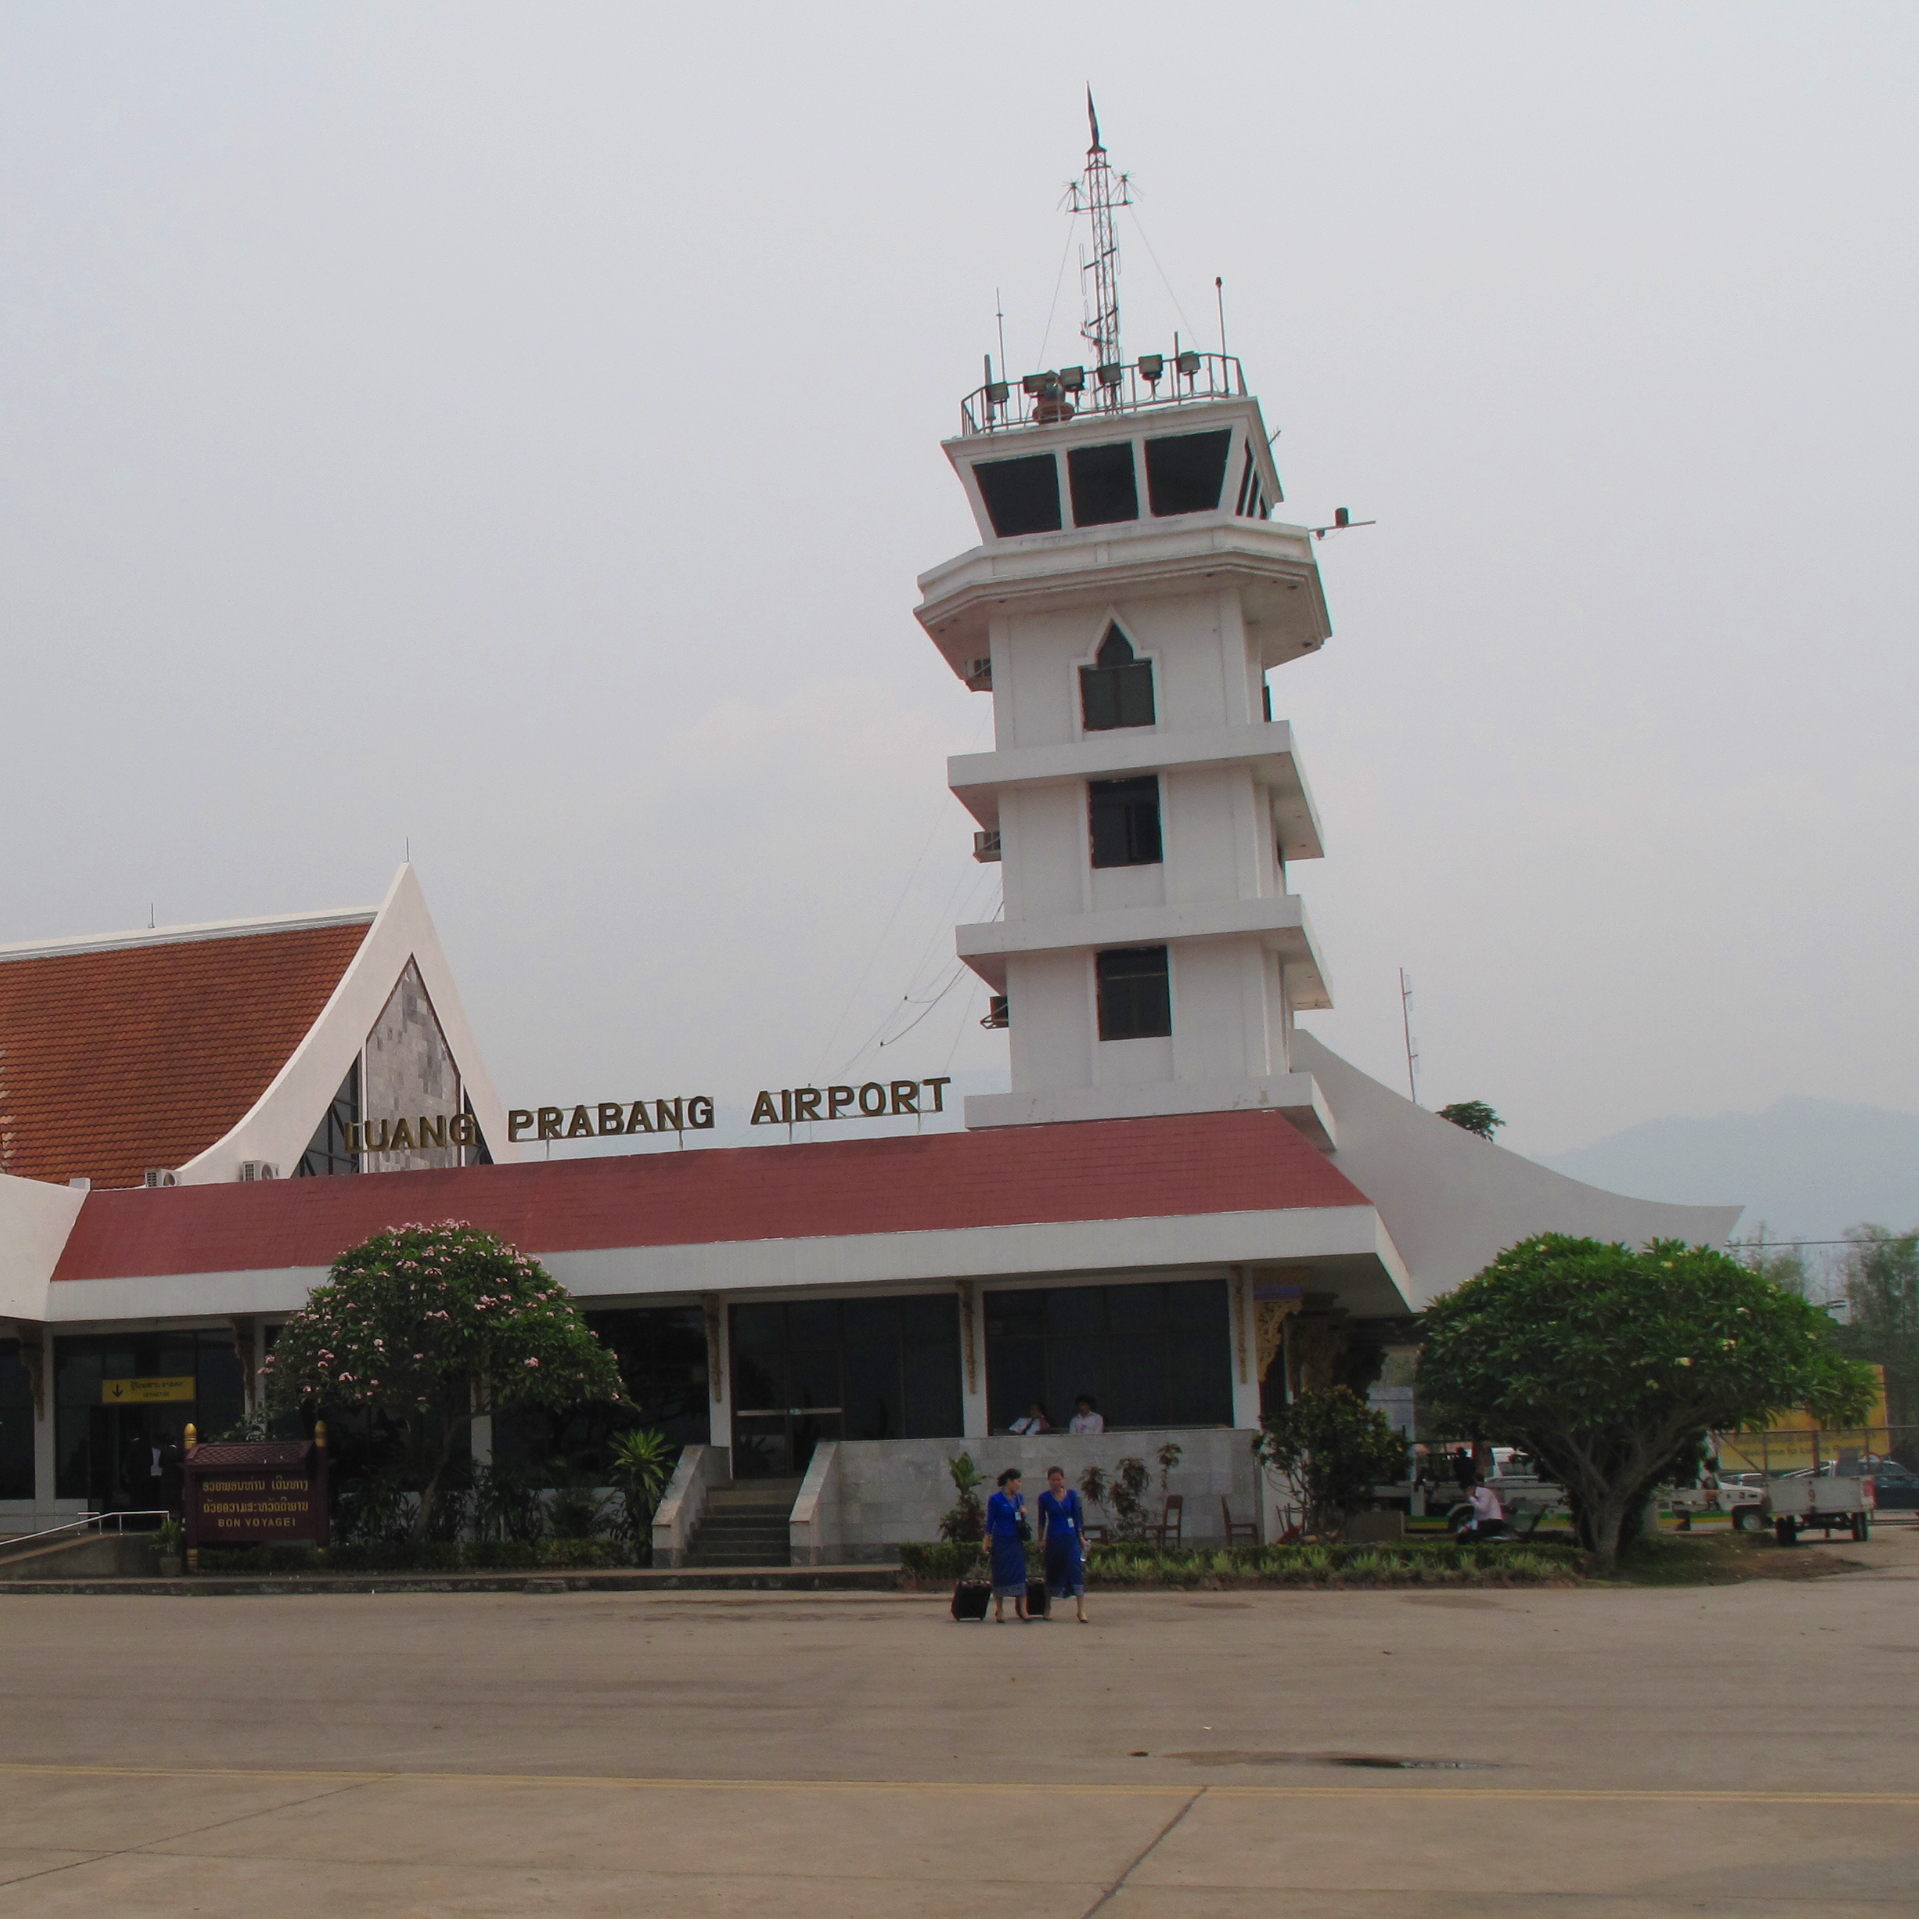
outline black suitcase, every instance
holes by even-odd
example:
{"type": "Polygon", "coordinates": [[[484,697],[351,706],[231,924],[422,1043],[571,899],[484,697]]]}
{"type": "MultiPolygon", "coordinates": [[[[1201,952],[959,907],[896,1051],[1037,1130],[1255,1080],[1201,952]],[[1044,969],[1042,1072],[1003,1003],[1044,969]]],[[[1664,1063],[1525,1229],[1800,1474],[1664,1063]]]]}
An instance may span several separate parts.
{"type": "Polygon", "coordinates": [[[971,1620],[982,1621],[986,1618],[991,1598],[991,1587],[988,1582],[962,1579],[955,1584],[951,1606],[952,1617],[956,1621],[971,1620]]]}
{"type": "Polygon", "coordinates": [[[1047,1616],[1049,1608],[1049,1595],[1043,1579],[1029,1579],[1027,1586],[1026,1603],[1027,1615],[1032,1618],[1042,1618],[1047,1616]]]}

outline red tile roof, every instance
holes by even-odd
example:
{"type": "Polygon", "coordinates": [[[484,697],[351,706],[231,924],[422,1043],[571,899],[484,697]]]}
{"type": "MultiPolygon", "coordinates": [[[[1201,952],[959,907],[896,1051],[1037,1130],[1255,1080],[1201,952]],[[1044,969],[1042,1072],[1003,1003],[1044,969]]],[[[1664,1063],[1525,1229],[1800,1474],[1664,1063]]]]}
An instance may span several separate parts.
{"type": "Polygon", "coordinates": [[[534,1253],[920,1231],[1369,1204],[1356,1187],[1277,1113],[1250,1111],[1008,1128],[907,1138],[642,1154],[473,1168],[93,1194],[85,1201],[54,1278],[63,1280],[326,1266],[347,1247],[390,1225],[453,1218],[486,1227],[534,1253]]]}
{"type": "Polygon", "coordinates": [[[85,948],[0,958],[0,1172],[56,1183],[85,1175],[101,1188],[138,1185],[146,1169],[179,1166],[221,1137],[250,1109],[309,1030],[365,937],[367,921],[265,929],[240,934],[150,941],[105,950],[85,948]]]}

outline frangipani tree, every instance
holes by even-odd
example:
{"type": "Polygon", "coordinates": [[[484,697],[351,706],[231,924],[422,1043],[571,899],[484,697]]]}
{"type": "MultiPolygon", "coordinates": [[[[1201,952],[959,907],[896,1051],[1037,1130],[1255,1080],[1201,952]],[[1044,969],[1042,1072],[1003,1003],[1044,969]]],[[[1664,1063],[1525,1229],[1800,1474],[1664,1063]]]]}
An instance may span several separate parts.
{"type": "Polygon", "coordinates": [[[420,1478],[415,1533],[424,1536],[464,1420],[518,1406],[557,1407],[624,1397],[618,1365],[585,1324],[570,1296],[537,1262],[488,1232],[459,1221],[393,1227],[342,1253],[302,1309],[282,1328],[267,1363],[270,1398],[280,1405],[310,1403],[320,1411],[357,1406],[383,1413],[405,1429],[420,1478]]]}
{"type": "Polygon", "coordinates": [[[1658,1240],[1641,1249],[1548,1233],[1520,1242],[1426,1311],[1418,1376],[1421,1416],[1433,1425],[1513,1444],[1531,1454],[1567,1494],[1577,1535],[1603,1570],[1615,1563],[1624,1536],[1661,1483],[1694,1470],[1709,1432],[1761,1426],[1775,1414],[1803,1408],[1839,1424],[1861,1417],[1873,1396],[1872,1374],[1839,1353],[1827,1315],[1803,1299],[1714,1249],[1658,1240]]]}

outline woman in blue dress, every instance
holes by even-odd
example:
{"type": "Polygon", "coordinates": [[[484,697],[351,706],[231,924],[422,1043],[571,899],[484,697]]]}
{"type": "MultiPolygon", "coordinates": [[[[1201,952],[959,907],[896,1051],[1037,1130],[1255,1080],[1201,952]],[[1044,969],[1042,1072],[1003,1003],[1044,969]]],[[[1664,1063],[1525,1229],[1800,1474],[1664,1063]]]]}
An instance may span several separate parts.
{"type": "Polygon", "coordinates": [[[1038,1499],[1039,1534],[1044,1550],[1046,1587],[1055,1601],[1070,1596],[1075,1600],[1078,1623],[1087,1623],[1084,1595],[1084,1521],[1080,1493],[1068,1487],[1063,1469],[1056,1466],[1047,1471],[1047,1486],[1038,1499]]]}
{"type": "Polygon", "coordinates": [[[990,1555],[992,1595],[995,1609],[995,1623],[1003,1623],[1005,1601],[1009,1596],[1015,1600],[1015,1617],[1023,1623],[1026,1617],[1027,1566],[1021,1473],[1010,1467],[998,1475],[998,1489],[988,1500],[985,1521],[985,1536],[990,1555]]]}

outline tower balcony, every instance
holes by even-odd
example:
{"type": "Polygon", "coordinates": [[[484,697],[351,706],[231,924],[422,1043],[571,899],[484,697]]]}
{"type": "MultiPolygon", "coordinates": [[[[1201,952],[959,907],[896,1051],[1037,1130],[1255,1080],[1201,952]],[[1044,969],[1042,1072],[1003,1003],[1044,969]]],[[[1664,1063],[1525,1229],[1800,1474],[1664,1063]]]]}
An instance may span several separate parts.
{"type": "Polygon", "coordinates": [[[1083,527],[976,547],[922,576],[916,616],[959,678],[973,679],[977,662],[990,656],[993,619],[1102,602],[1203,590],[1236,590],[1250,641],[1263,670],[1316,650],[1332,632],[1309,530],[1221,510],[1111,527],[1083,527]]]}
{"type": "Polygon", "coordinates": [[[1325,1010],[1332,1005],[1330,985],[1300,899],[1294,894],[1276,896],[1173,903],[1048,915],[1026,919],[962,925],[956,929],[956,955],[997,992],[1006,992],[1007,957],[1021,954],[1186,943],[1198,940],[1253,939],[1277,957],[1285,975],[1288,998],[1295,1011],[1325,1010]]]}
{"type": "Polygon", "coordinates": [[[1287,862],[1324,857],[1319,818],[1295,751],[1290,725],[1284,722],[1259,722],[1173,731],[1146,727],[1108,730],[1058,744],[954,756],[948,760],[949,786],[984,829],[997,832],[1000,824],[1000,794],[1006,787],[1069,784],[1146,772],[1175,773],[1245,766],[1270,794],[1277,841],[1287,862]]]}

